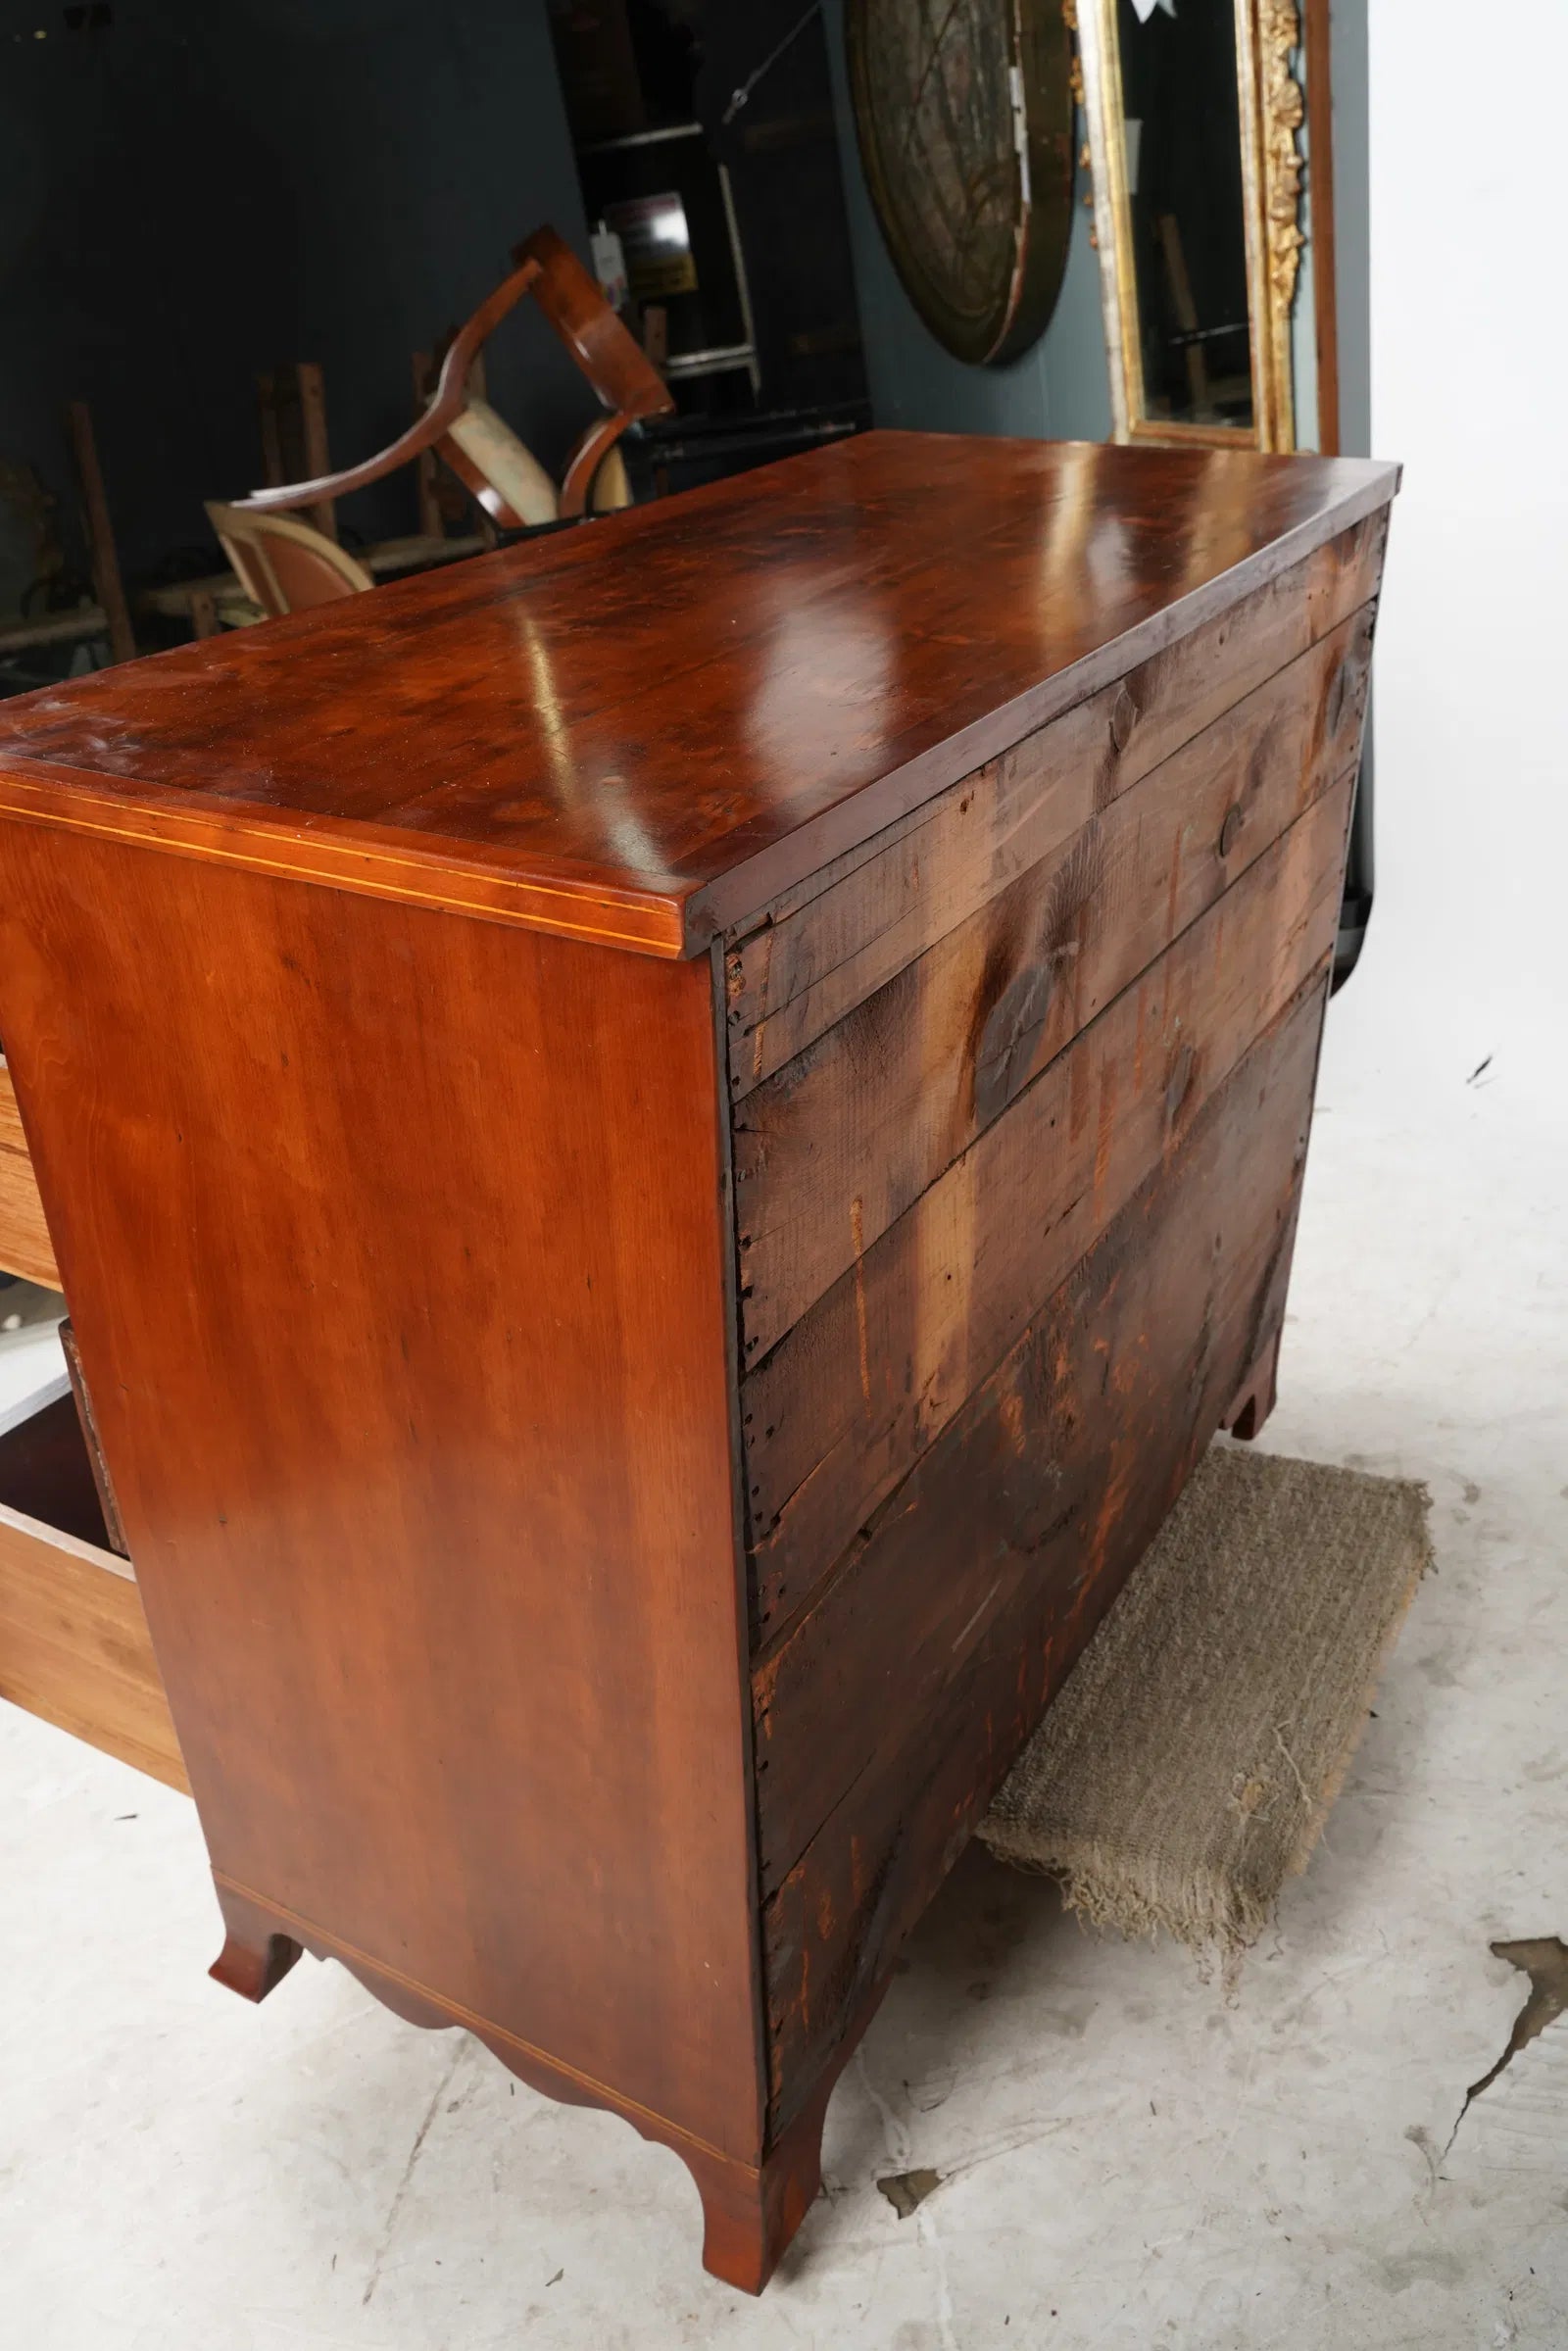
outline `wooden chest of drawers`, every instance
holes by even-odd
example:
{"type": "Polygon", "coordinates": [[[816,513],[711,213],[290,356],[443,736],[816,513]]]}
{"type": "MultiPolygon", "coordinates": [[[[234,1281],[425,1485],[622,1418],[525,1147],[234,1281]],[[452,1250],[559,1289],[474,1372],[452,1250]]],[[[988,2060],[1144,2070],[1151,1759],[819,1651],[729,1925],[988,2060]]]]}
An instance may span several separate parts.
{"type": "Polygon", "coordinates": [[[615,2109],[687,2159],[704,2198],[709,2268],[757,2290],[813,2196],[825,2101],[909,1931],[1213,1431],[1255,1427],[1272,1390],[1395,473],[1365,464],[874,435],[709,491],[0,709],[0,1021],[107,1463],[227,1926],[219,1976],[259,1998],[304,1949],[339,1958],[404,2016],[469,2029],[528,2082],[615,2109]]]}

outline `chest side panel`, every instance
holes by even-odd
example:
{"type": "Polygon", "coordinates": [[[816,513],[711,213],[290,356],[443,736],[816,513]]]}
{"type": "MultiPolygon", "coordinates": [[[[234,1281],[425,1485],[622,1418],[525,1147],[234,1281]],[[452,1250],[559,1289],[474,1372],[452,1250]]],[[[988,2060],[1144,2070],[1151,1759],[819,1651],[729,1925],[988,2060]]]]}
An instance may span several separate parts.
{"type": "Polygon", "coordinates": [[[756,2158],[759,2105],[747,1746],[733,1531],[726,1283],[711,973],[68,834],[1,827],[0,1016],[172,1716],[218,1873],[479,2030],[486,2024],[719,2147],[756,2158]]]}

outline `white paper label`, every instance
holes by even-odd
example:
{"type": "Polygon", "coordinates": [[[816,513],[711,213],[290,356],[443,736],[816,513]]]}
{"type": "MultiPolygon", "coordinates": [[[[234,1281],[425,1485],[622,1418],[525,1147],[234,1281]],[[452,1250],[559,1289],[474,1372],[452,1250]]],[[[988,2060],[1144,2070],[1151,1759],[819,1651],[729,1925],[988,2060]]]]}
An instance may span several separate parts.
{"type": "Polygon", "coordinates": [[[617,234],[601,222],[591,235],[591,250],[595,272],[607,301],[618,312],[624,305],[629,288],[622,246],[617,234]]]}

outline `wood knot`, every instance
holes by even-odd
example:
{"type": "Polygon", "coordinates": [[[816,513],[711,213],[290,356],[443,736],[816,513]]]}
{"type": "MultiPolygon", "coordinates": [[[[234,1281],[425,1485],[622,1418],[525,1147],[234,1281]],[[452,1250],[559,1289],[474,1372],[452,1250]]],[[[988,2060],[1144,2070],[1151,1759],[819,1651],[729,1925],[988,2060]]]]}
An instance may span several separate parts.
{"type": "Polygon", "coordinates": [[[1192,1043],[1183,1043],[1172,1056],[1165,1093],[1167,1131],[1174,1129],[1192,1093],[1198,1072],[1198,1055],[1192,1043]]]}
{"type": "MultiPolygon", "coordinates": [[[[1050,1011],[1054,976],[1048,963],[1031,962],[1013,975],[985,1014],[974,1050],[973,1105],[976,1124],[985,1126],[997,1117],[1031,1075],[1035,1053],[1050,1011]]],[[[982,1008],[999,973],[987,972],[981,995],[982,1008]]]]}
{"type": "Polygon", "coordinates": [[[1109,730],[1112,743],[1118,754],[1124,751],[1141,714],[1137,704],[1127,685],[1123,683],[1118,692],[1110,713],[1109,730]]]}
{"type": "Polygon", "coordinates": [[[1218,855],[1221,859],[1227,858],[1235,847],[1244,825],[1244,812],[1240,806],[1233,804],[1226,811],[1218,841],[1218,855]]]}

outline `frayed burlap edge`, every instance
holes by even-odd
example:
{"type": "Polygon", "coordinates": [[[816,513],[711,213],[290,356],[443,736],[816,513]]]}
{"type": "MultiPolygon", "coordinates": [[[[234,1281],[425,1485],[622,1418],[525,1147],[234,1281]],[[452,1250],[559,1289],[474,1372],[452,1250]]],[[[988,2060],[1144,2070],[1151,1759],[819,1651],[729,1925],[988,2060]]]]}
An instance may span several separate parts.
{"type": "MultiPolygon", "coordinates": [[[[1193,1951],[1205,1978],[1217,1963],[1227,1986],[1234,1987],[1245,1956],[1276,1919],[1283,1886],[1305,1871],[1359,1748],[1384,1672],[1421,1582],[1434,1565],[1430,1526],[1431,1494],[1420,1480],[1384,1480],[1410,1494],[1418,1509],[1410,1569],[1394,1591],[1368,1670],[1335,1760],[1314,1794],[1304,1782],[1284,1737],[1284,1726],[1276,1726],[1275,1739],[1299,1792],[1301,1819],[1277,1881],[1260,1886],[1222,1867],[1157,1869],[1145,1853],[1134,1857],[1104,1838],[1054,1833],[1050,1855],[1041,1854],[1023,1824],[991,1813],[977,1833],[997,1858],[1021,1871],[1055,1879],[1065,1905],[1091,1930],[1152,1942],[1165,1935],[1193,1951]]],[[[1233,1777],[1232,1804],[1245,1820],[1255,1786],[1239,1771],[1233,1777]]]]}

